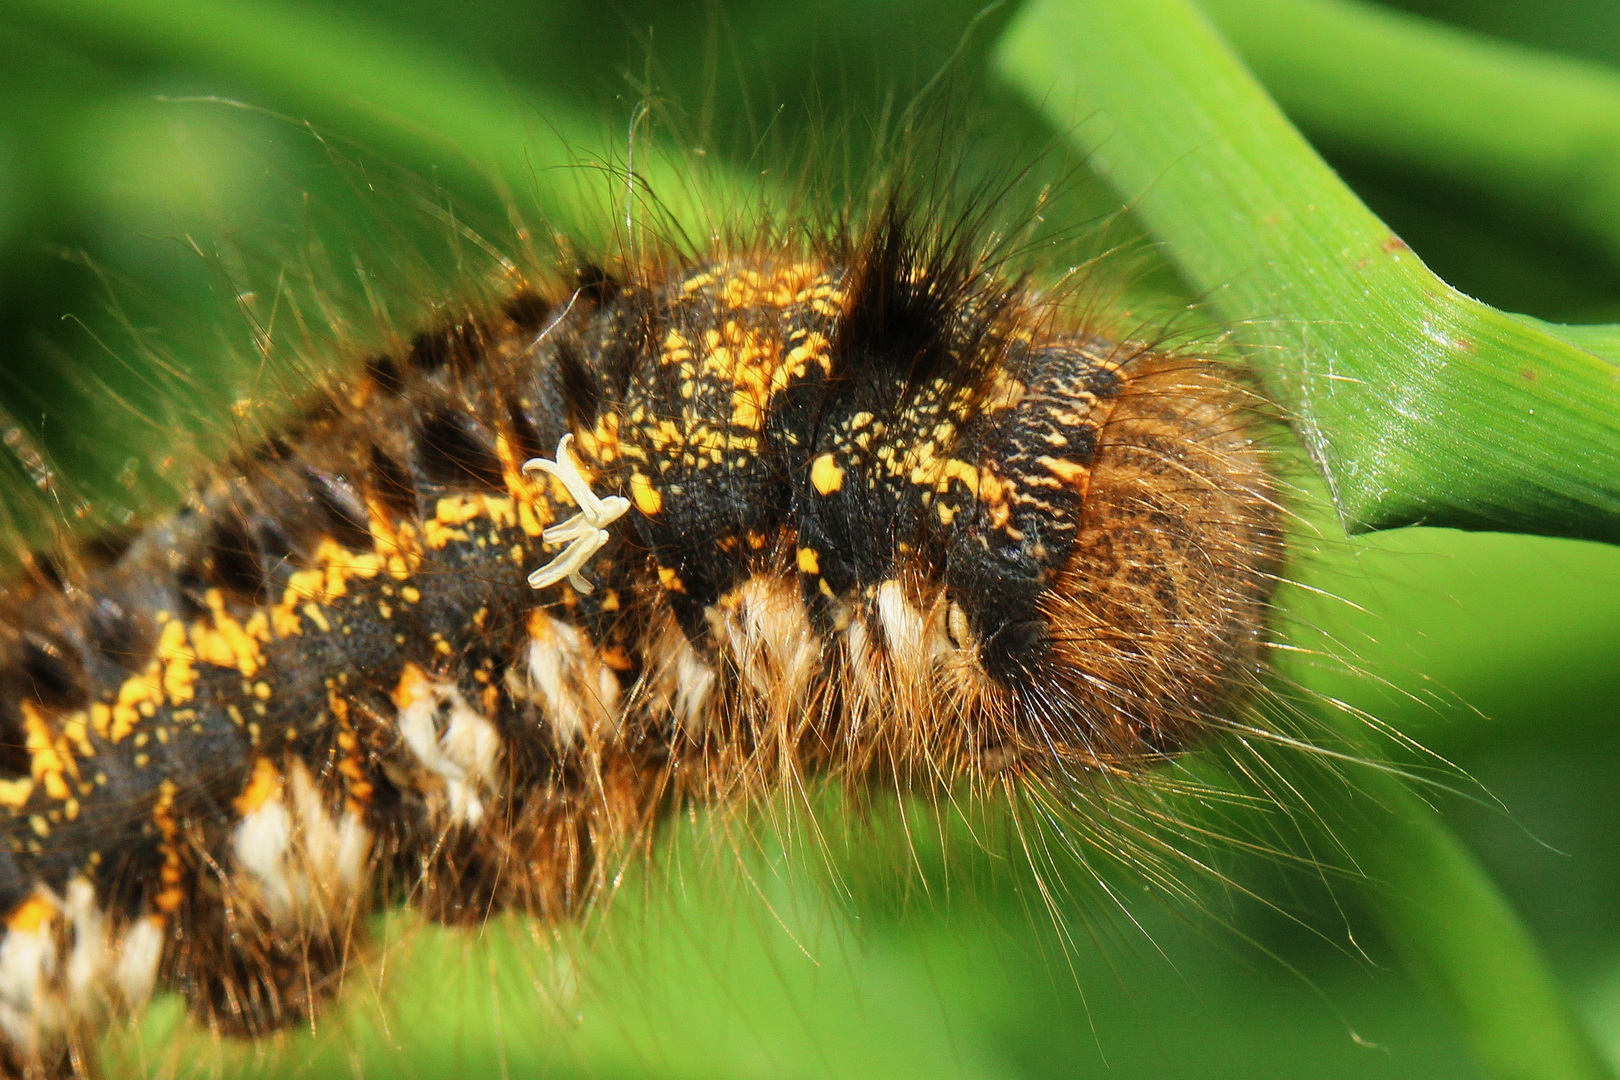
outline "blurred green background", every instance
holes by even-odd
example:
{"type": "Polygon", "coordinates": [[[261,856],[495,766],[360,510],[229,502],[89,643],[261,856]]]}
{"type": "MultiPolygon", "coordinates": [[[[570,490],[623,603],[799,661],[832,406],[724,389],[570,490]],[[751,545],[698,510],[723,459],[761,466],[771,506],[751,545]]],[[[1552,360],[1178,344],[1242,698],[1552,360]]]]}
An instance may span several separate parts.
{"type": "MultiPolygon", "coordinates": [[[[326,97],[251,63],[253,19],[223,19],[219,49],[140,31],[112,0],[63,6],[0,0],[0,394],[24,450],[12,487],[27,488],[26,446],[40,445],[68,479],[135,509],[150,500],[189,411],[240,391],[257,317],[281,267],[346,295],[357,288],[356,259],[375,277],[454,274],[457,249],[431,238],[446,210],[496,229],[525,187],[500,189],[456,152],[343,89],[355,71],[394,81],[407,102],[415,69],[429,89],[460,79],[540,133],[623,149],[638,103],[653,101],[660,134],[746,173],[780,169],[808,147],[849,158],[829,174],[858,177],[880,130],[941,70],[968,184],[1029,172],[1020,189],[1054,185],[1045,258],[1065,266],[1102,247],[1126,249],[1103,264],[1124,301],[1176,305],[1175,278],[1028,106],[977,72],[1013,5],[988,12],[955,0],[693,3],[380,0],[212,8],[300,20],[337,43],[374,42],[394,66],[334,65],[326,97]]],[[[769,843],[738,856],[701,821],[678,828],[652,881],[632,877],[612,910],[582,934],[506,920],[475,936],[388,922],[402,940],[320,1033],[245,1052],[182,1033],[171,1001],[121,1051],[153,1072],[331,1076],[974,1077],[1461,1077],[1478,1075],[1447,1021],[1400,969],[1350,889],[1233,853],[1225,868],[1240,885],[1185,904],[1124,896],[1129,914],[1083,882],[1046,904],[1011,852],[962,856],[950,879],[896,865],[895,852],[823,861],[819,848],[778,856],[769,843]]],[[[1612,1059],[1620,1061],[1620,556],[1595,544],[1411,529],[1305,552],[1297,573],[1339,599],[1308,603],[1296,616],[1348,662],[1301,674],[1314,688],[1365,708],[1453,763],[1458,797],[1434,796],[1517,905],[1612,1059]]],[[[1611,251],[1536,208],[1407,168],[1307,129],[1348,182],[1443,278],[1498,307],[1560,321],[1620,321],[1620,270],[1611,251]]],[[[1620,6],[1583,0],[1408,0],[1408,11],[1510,41],[1620,67],[1620,6]]],[[[275,47],[320,52],[295,33],[275,47]]]]}

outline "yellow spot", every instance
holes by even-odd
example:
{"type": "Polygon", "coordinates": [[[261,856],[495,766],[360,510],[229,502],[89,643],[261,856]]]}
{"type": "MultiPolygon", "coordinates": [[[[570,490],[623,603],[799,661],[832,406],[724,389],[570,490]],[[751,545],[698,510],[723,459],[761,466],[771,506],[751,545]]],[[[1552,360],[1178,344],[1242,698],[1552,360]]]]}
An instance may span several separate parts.
{"type": "Polygon", "coordinates": [[[31,780],[40,784],[52,799],[64,800],[72,796],[65,774],[70,774],[75,781],[80,779],[77,763],[64,739],[53,734],[45,718],[31,702],[24,702],[22,706],[25,734],[25,745],[30,757],[31,780]]]}
{"type": "MultiPolygon", "coordinates": [[[[154,899],[154,905],[160,912],[172,913],[183,903],[185,895],[179,885],[182,878],[181,857],[175,842],[179,832],[179,826],[173,811],[177,787],[172,780],[165,779],[159,785],[151,816],[161,838],[160,846],[164,859],[159,871],[159,879],[163,887],[154,899]]],[[[136,765],[145,766],[141,759],[146,755],[136,755],[136,765]]]]}
{"type": "Polygon", "coordinates": [[[252,690],[253,695],[260,700],[268,700],[272,695],[272,688],[268,683],[261,681],[253,685],[252,690]]]}
{"type": "Polygon", "coordinates": [[[154,711],[154,704],[162,701],[163,683],[163,665],[161,660],[153,659],[142,674],[130,677],[121,685],[114,703],[101,709],[93,708],[91,715],[92,726],[111,741],[117,742],[127,737],[139,722],[142,715],[154,711]]]}
{"type": "Polygon", "coordinates": [[[304,616],[317,626],[325,634],[331,631],[331,625],[324,613],[315,602],[304,603],[301,610],[304,616]]]}
{"type": "Polygon", "coordinates": [[[94,757],[95,750],[88,738],[88,730],[85,722],[86,712],[80,711],[70,715],[62,724],[62,734],[72,745],[78,757],[94,757]]]}
{"type": "Polygon", "coordinates": [[[678,592],[686,592],[685,585],[679,577],[675,569],[667,567],[658,567],[657,573],[661,584],[667,590],[678,592]]]}
{"type": "Polygon", "coordinates": [[[611,612],[620,610],[621,603],[619,593],[615,590],[610,590],[605,593],[600,603],[600,610],[604,612],[611,612]]]}
{"type": "Polygon", "coordinates": [[[941,481],[947,481],[954,479],[960,479],[974,496],[978,495],[980,484],[979,470],[973,465],[958,459],[951,458],[944,460],[941,481]]]}
{"type": "Polygon", "coordinates": [[[430,550],[441,550],[452,542],[468,542],[469,534],[464,530],[449,527],[437,519],[429,519],[423,523],[423,539],[430,550]]]}
{"type": "Polygon", "coordinates": [[[636,472],[631,477],[631,492],[633,501],[639,510],[648,516],[655,515],[662,509],[662,494],[653,487],[650,480],[643,474],[636,472]]]}
{"type": "MultiPolygon", "coordinates": [[[[371,557],[365,565],[372,568],[373,575],[378,567],[384,568],[397,580],[403,580],[411,576],[421,564],[422,556],[416,525],[407,521],[396,522],[391,518],[389,507],[374,493],[367,493],[366,500],[369,517],[368,529],[373,539],[374,552],[364,554],[371,557]]],[[[360,559],[364,557],[359,553],[347,553],[358,569],[360,559]]],[[[343,548],[334,542],[323,542],[322,549],[329,543],[341,553],[343,548]]]]}
{"type": "Polygon", "coordinates": [[[983,499],[989,502],[1000,502],[1004,500],[1007,486],[1003,481],[992,472],[986,471],[981,474],[979,485],[979,492],[983,499]]]}
{"type": "Polygon", "coordinates": [[[200,621],[191,628],[192,644],[199,658],[217,666],[238,668],[245,677],[251,677],[263,666],[264,660],[259,642],[268,637],[264,613],[256,613],[245,626],[226,610],[223,593],[217,589],[209,589],[203,598],[211,613],[211,626],[200,621]]]}
{"type": "Polygon", "coordinates": [[[1045,456],[1040,456],[1037,461],[1061,480],[1071,484],[1089,479],[1090,471],[1085,466],[1067,460],[1045,456]]]}
{"type": "Polygon", "coordinates": [[[411,603],[418,603],[421,599],[421,595],[419,590],[413,586],[403,586],[400,591],[402,598],[411,603]]]}
{"type": "Polygon", "coordinates": [[[302,634],[302,623],[297,613],[291,609],[278,606],[271,610],[271,623],[276,637],[287,637],[302,634]]]}
{"type": "Polygon", "coordinates": [[[433,683],[421,667],[414,663],[406,662],[392,695],[394,702],[399,709],[404,710],[431,695],[433,691],[433,683]]]}
{"type": "Polygon", "coordinates": [[[802,547],[797,550],[797,566],[802,573],[820,575],[819,560],[819,555],[813,548],[802,547]]]}
{"type": "Polygon", "coordinates": [[[20,808],[26,804],[33,790],[34,782],[31,776],[7,781],[0,781],[0,805],[15,808],[20,808]]]}
{"type": "Polygon", "coordinates": [[[480,516],[484,513],[482,497],[475,495],[465,495],[440,498],[435,505],[435,520],[447,526],[453,526],[463,524],[480,516]]]}
{"type": "Polygon", "coordinates": [[[178,621],[172,621],[165,624],[160,634],[157,650],[157,658],[163,663],[162,685],[169,703],[176,704],[192,701],[195,697],[195,687],[198,677],[193,665],[197,656],[189,643],[186,627],[178,621]]]}
{"type": "Polygon", "coordinates": [[[833,453],[826,453],[816,458],[812,465],[810,477],[812,484],[819,494],[826,496],[840,489],[844,478],[844,469],[837,464],[833,453]]]}
{"type": "Polygon", "coordinates": [[[35,933],[54,921],[57,909],[55,904],[49,898],[36,893],[21,902],[4,920],[8,932],[25,933],[35,933]]]}
{"type": "Polygon", "coordinates": [[[255,762],[253,770],[242,792],[233,800],[233,804],[238,813],[244,817],[250,814],[278,794],[281,784],[281,778],[278,770],[268,758],[260,757],[255,762]]]}
{"type": "MultiPolygon", "coordinates": [[[[545,495],[544,482],[532,480],[522,469],[524,457],[505,436],[498,435],[496,441],[496,454],[502,464],[503,482],[515,508],[515,521],[527,535],[539,537],[555,518],[551,502],[545,495]]],[[[502,508],[503,515],[511,511],[502,508]]]]}

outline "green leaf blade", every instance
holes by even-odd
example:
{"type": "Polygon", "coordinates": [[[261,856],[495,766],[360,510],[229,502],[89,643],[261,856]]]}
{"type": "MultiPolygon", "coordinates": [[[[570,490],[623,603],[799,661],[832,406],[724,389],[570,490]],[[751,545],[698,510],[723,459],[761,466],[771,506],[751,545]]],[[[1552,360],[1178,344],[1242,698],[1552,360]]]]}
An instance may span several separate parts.
{"type": "Polygon", "coordinates": [[[1002,42],[1002,72],[1077,143],[1162,241],[1182,271],[1238,329],[1331,485],[1341,515],[1352,532],[1422,523],[1620,541],[1620,367],[1536,326],[1459,294],[1438,278],[1353,195],[1292,126],[1195,9],[1176,0],[1061,5],[1043,0],[1024,10],[1002,42]]]}

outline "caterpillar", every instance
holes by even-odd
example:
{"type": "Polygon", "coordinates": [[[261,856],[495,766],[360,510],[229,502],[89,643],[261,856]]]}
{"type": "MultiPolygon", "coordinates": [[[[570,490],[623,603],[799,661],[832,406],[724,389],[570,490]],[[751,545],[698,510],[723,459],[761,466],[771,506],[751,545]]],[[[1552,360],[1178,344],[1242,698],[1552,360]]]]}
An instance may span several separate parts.
{"type": "Polygon", "coordinates": [[[731,806],[823,777],[896,792],[994,791],[1140,774],[1200,743],[1262,685],[1269,601],[1283,561],[1277,482],[1254,393],[1222,363],[1095,331],[1062,293],[1010,272],[974,228],[898,194],[861,220],[795,236],[773,228],[691,253],[669,244],[613,258],[572,258],[398,337],[398,345],[321,384],[274,434],[202,473],[183,507],[127,534],[29,555],[0,600],[0,793],[7,839],[0,857],[0,1032],[5,1076],[72,1077],[93,1072],[95,1034],[160,991],[176,991],[213,1031],[251,1039],[305,1020],[337,992],[363,944],[366,914],[403,903],[442,923],[476,924],[505,909],[569,920],[604,892],[604,873],[682,806],[731,806]]]}

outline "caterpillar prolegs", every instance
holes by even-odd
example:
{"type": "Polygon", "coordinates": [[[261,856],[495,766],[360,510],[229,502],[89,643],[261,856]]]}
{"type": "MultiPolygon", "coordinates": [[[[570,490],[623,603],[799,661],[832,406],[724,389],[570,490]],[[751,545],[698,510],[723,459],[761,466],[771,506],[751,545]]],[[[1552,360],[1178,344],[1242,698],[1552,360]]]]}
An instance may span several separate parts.
{"type": "Polygon", "coordinates": [[[459,309],[319,389],[275,436],[206,472],[183,508],[109,544],[32,557],[5,596],[0,658],[0,800],[7,812],[0,864],[0,1026],[7,1075],[74,1076],[91,1068],[90,1039],[108,1019],[170,989],[216,1031],[252,1037],[309,1017],[344,981],[370,910],[405,902],[444,922],[475,923],[504,908],[568,919],[602,890],[601,870],[681,805],[732,805],[816,776],[906,792],[1139,773],[1195,744],[1258,687],[1281,541],[1262,418],[1247,387],[1219,363],[1093,332],[1060,295],[1008,274],[979,244],[893,200],[867,224],[821,237],[570,263],[509,288],[503,301],[459,309]]]}

